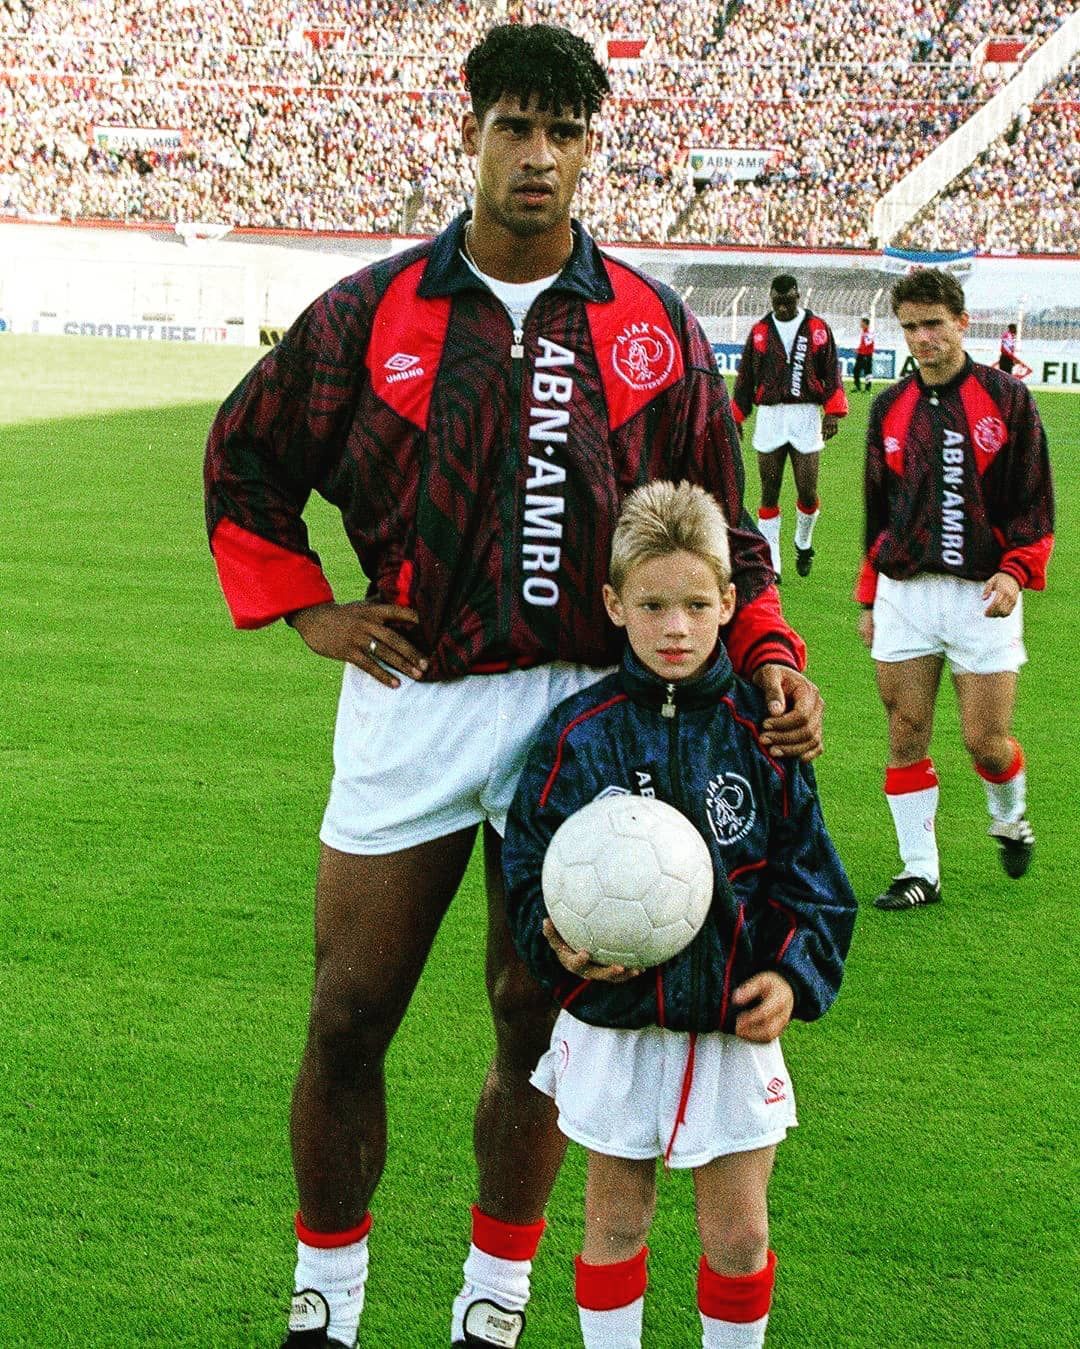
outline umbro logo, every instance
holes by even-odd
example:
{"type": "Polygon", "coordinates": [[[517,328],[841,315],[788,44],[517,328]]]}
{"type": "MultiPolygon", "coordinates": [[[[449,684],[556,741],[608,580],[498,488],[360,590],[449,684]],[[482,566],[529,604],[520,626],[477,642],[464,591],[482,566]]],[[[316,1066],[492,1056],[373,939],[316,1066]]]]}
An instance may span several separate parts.
{"type": "Polygon", "coordinates": [[[387,383],[396,383],[424,376],[425,371],[421,363],[421,358],[413,354],[397,352],[384,363],[384,369],[393,372],[387,375],[387,383]]]}
{"type": "Polygon", "coordinates": [[[768,1105],[779,1103],[786,1099],[785,1084],[784,1080],[774,1076],[766,1085],[765,1104],[768,1105]]]}

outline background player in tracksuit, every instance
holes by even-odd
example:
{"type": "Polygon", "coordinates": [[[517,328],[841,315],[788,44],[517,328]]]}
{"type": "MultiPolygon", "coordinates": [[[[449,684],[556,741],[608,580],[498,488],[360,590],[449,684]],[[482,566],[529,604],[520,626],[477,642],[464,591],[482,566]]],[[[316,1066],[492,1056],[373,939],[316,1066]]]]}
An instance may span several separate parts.
{"type": "Polygon", "coordinates": [[[875,349],[875,338],[870,326],[870,319],[864,316],[860,321],[860,331],[856,351],[853,372],[854,387],[856,391],[870,392],[872,388],[873,356],[875,349]]]}
{"type": "Polygon", "coordinates": [[[825,321],[799,305],[798,283],[793,276],[781,275],[773,279],[770,289],[770,313],[754,324],[744,346],[732,399],[735,419],[740,429],[756,405],[757,409],[753,441],[762,486],[757,524],[769,543],[773,569],[778,579],[781,574],[781,512],[779,502],[785,461],[790,456],[797,493],[796,570],[801,577],[810,574],[814,553],[812,539],[820,511],[818,484],[820,450],[837,432],[839,419],[848,412],[833,335],[825,321]]]}
{"type": "Polygon", "coordinates": [[[956,692],[965,745],[985,786],[993,836],[1008,875],[1022,877],[1031,860],[1035,837],[1027,818],[1024,752],[1010,733],[1018,671],[1024,660],[1021,591],[1043,589],[1053,540],[1053,493],[1045,434],[1032,395],[1020,382],[992,367],[973,363],[962,347],[969,321],[963,291],[951,274],[924,268],[899,281],[892,291],[892,306],[919,369],[878,396],[872,405],[867,437],[865,484],[865,559],[855,594],[864,607],[859,629],[874,658],[878,687],[888,716],[889,756],[884,787],[898,838],[902,870],[875,902],[882,909],[905,909],[938,901],[941,895],[935,824],[939,784],[928,752],[941,671],[947,660],[956,692]]]}
{"type": "Polygon", "coordinates": [[[316,896],[316,968],[307,1038],[294,1093],[291,1134],[298,1201],[295,1285],[287,1349],[355,1343],[369,1264],[370,1204],[386,1161],[385,1057],[482,830],[488,891],[486,980],[495,1047],[473,1126],[479,1185],[461,1290],[452,1307],[448,1339],[462,1344],[517,1344],[547,1200],[565,1148],[551,1104],[529,1085],[529,1071],[549,1037],[552,1009],[513,949],[505,921],[499,861],[504,817],[532,732],[558,700],[599,678],[617,659],[618,644],[606,621],[597,576],[622,498],[641,481],[676,475],[705,483],[724,503],[732,522],[736,611],[725,637],[735,666],[766,688],[772,713],[764,737],[782,755],[820,751],[821,697],[801,673],[805,649],[781,616],[764,542],[742,510],[742,466],[724,382],[700,326],[671,291],[602,253],[569,210],[608,82],[588,43],[561,28],[495,25],[465,61],[471,104],[461,123],[462,144],[475,163],[475,202],[436,238],[365,268],[320,296],[223,404],[210,435],[205,466],[207,525],[222,587],[237,626],[254,628],[285,617],[315,653],[344,663],[330,796],[322,828],[316,896]],[[309,542],[303,511],[313,491],[336,506],[360,567],[338,601],[309,542]],[[364,570],[367,599],[351,598],[364,570]]]}
{"type": "Polygon", "coordinates": [[[697,1292],[705,1346],[763,1344],[776,1260],[769,1250],[766,1191],[776,1145],[795,1122],[794,1097],[777,1038],[792,1017],[819,1018],[836,996],[854,921],[855,900],[823,821],[811,768],[792,761],[778,762],[761,747],[762,696],[735,675],[717,633],[733,607],[726,523],[713,497],[688,483],[655,482],[628,496],[615,532],[605,606],[629,639],[620,670],[560,705],[546,720],[529,755],[508,818],[504,852],[508,910],[514,940],[530,968],[563,1009],[532,1080],[558,1103],[560,1128],[588,1149],[585,1245],[576,1265],[576,1294],[585,1346],[639,1345],[646,1278],[646,1238],[654,1206],[656,1157],[693,1170],[701,1245],[697,1292]],[[557,827],[584,804],[612,791],[657,797],[676,806],[693,822],[710,848],[715,872],[714,899],[703,929],[683,952],[653,970],[594,965],[587,952],[571,950],[546,918],[541,888],[543,856],[557,827]]]}

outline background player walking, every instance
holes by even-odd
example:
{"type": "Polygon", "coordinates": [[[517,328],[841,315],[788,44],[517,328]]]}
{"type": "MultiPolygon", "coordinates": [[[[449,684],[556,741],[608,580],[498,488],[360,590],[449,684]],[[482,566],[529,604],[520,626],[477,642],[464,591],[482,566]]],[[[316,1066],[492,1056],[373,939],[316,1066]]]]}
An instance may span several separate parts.
{"type": "Polygon", "coordinates": [[[962,347],[969,321],[961,286],[946,272],[925,268],[901,280],[892,291],[892,306],[919,370],[881,393],[872,404],[867,440],[865,483],[865,559],[855,594],[864,607],[859,629],[874,658],[878,688],[888,716],[889,755],[884,788],[897,833],[902,869],[875,903],[882,909],[906,909],[941,899],[935,820],[939,790],[929,748],[942,667],[948,663],[957,697],[964,743],[985,786],[991,826],[1007,875],[1022,877],[1030,864],[1035,838],[1027,817],[1024,751],[1010,733],[1018,671],[1026,657],[1022,635],[1022,589],[1042,590],[1053,540],[1053,496],[1046,440],[1033,397],[1018,380],[970,359],[962,347]]]}
{"type": "Polygon", "coordinates": [[[820,510],[817,488],[821,448],[837,432],[839,419],[847,413],[848,405],[841,381],[834,338],[826,321],[800,305],[798,283],[792,275],[774,277],[770,289],[770,312],[754,325],[744,345],[732,400],[736,423],[740,427],[757,406],[753,443],[757,456],[761,488],[758,525],[769,544],[773,569],[779,581],[781,574],[781,514],[779,499],[785,461],[790,455],[797,493],[797,521],[795,533],[796,569],[800,576],[809,576],[814,556],[812,541],[820,510]]]}

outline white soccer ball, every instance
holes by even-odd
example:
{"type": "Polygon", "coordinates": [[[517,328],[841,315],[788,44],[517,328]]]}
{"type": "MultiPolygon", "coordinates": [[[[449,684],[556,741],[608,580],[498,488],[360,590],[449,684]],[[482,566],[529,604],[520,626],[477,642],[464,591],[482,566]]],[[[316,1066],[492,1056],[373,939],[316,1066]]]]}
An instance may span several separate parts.
{"type": "Polygon", "coordinates": [[[542,889],[547,911],[560,935],[574,950],[587,950],[595,962],[644,969],[663,963],[684,948],[702,927],[713,896],[713,867],[707,844],[692,823],[677,808],[654,798],[612,794],[592,801],[564,820],[551,839],[542,867],[542,889]]]}

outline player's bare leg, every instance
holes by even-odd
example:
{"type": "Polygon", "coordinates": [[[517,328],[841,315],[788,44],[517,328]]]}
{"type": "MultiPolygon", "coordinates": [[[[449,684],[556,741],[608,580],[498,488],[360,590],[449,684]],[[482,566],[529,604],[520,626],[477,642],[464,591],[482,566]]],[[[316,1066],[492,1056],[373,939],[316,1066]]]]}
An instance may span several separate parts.
{"type": "Polygon", "coordinates": [[[774,1281],[775,1258],[768,1249],[767,1189],[775,1157],[775,1146],[722,1156],[695,1170],[694,1177],[698,1228],[704,1253],[698,1272],[698,1300],[705,1345],[733,1343],[732,1334],[739,1334],[739,1344],[755,1346],[763,1345],[774,1281]]]}
{"type": "Polygon", "coordinates": [[[315,914],[316,968],[307,1041],[294,1091],[291,1124],[293,1162],[300,1203],[296,1289],[287,1344],[312,1342],[312,1332],[329,1336],[330,1343],[352,1345],[363,1304],[367,1265],[368,1206],[382,1172],[386,1155],[385,1054],[407,1008],[441,921],[468,863],[476,827],[392,855],[354,856],[323,846],[319,863],[315,914]]]}
{"type": "Polygon", "coordinates": [[[802,453],[793,451],[791,455],[794,480],[797,492],[797,519],[795,532],[796,568],[799,575],[804,577],[810,575],[814,554],[812,543],[814,531],[820,512],[818,496],[818,485],[820,452],[802,453]]]}
{"type": "MultiPolygon", "coordinates": [[[[549,997],[533,979],[514,948],[505,917],[500,837],[488,824],[484,836],[488,905],[486,977],[495,1035],[495,1052],[480,1096],[474,1124],[474,1144],[478,1174],[478,1201],[473,1213],[472,1243],[464,1269],[464,1284],[452,1312],[452,1340],[462,1344],[465,1327],[482,1344],[487,1317],[497,1318],[503,1335],[508,1316],[519,1334],[528,1297],[531,1262],[543,1230],[543,1213],[567,1145],[557,1127],[556,1103],[529,1083],[530,1074],[549,1044],[556,1011],[549,997]]],[[[492,1334],[491,1343],[511,1342],[492,1334]]]]}
{"type": "Polygon", "coordinates": [[[1017,879],[1025,874],[1031,862],[1035,841],[1034,833],[1026,817],[1026,768],[1022,749],[1011,733],[1018,675],[1011,671],[985,674],[954,674],[953,679],[958,701],[961,725],[965,746],[984,784],[991,821],[990,833],[999,847],[1002,865],[1010,877],[1017,879]]]}
{"type": "Polygon", "coordinates": [[[779,503],[784,467],[790,447],[786,445],[775,450],[756,453],[761,489],[758,516],[758,528],[769,544],[772,567],[778,579],[781,574],[781,554],[780,550],[781,518],[779,503]]]}
{"type": "Polygon", "coordinates": [[[593,1346],[640,1343],[647,1276],[645,1242],[656,1207],[656,1161],[620,1158],[589,1151],[585,1199],[585,1229],[583,1251],[576,1263],[575,1291],[583,1342],[587,1349],[593,1346]]]}
{"type": "Polygon", "coordinates": [[[875,662],[878,689],[888,717],[889,755],[885,779],[885,795],[894,823],[902,865],[900,873],[874,903],[881,909],[909,909],[940,900],[938,851],[934,832],[939,786],[928,752],[932,733],[935,703],[940,683],[943,661],[935,655],[896,662],[875,662]]]}

